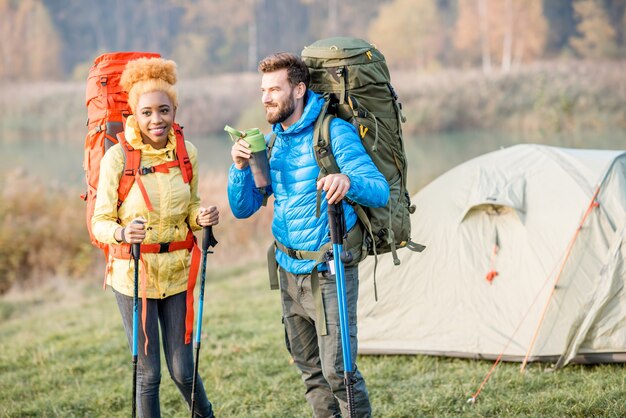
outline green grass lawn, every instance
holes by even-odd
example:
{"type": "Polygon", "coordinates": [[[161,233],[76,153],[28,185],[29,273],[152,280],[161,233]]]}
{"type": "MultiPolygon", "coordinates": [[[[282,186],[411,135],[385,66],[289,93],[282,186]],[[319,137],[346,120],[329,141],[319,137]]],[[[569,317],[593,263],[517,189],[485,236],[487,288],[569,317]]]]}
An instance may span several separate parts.
{"type": "MultiPolygon", "coordinates": [[[[0,300],[0,417],[111,417],[129,415],[132,372],[130,355],[113,295],[110,291],[103,292],[98,285],[99,278],[92,278],[92,286],[81,282],[54,281],[26,294],[10,295],[0,300]]],[[[519,374],[519,364],[500,364],[475,404],[470,406],[466,401],[478,387],[493,362],[439,358],[423,356],[365,356],[358,359],[358,364],[367,381],[375,417],[466,416],[541,416],[620,417],[626,415],[626,383],[623,365],[580,366],[573,365],[557,372],[549,372],[549,365],[530,365],[526,374],[519,374]]],[[[303,397],[303,386],[284,346],[278,292],[269,291],[264,266],[258,265],[248,273],[242,269],[208,273],[206,288],[200,370],[206,389],[219,417],[310,417],[311,413],[303,397]]],[[[185,417],[189,412],[164,368],[161,389],[162,413],[164,417],[185,417]]]]}

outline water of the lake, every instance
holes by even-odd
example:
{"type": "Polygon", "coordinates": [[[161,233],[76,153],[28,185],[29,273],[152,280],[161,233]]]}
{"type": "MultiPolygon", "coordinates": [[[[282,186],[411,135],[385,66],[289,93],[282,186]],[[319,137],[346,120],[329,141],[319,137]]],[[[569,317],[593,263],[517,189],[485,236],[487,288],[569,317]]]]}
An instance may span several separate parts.
{"type": "MultiPolygon", "coordinates": [[[[405,145],[409,162],[409,174],[408,185],[410,192],[414,193],[437,176],[464,161],[482,154],[519,143],[541,143],[558,146],[581,148],[626,149],[626,131],[599,134],[595,133],[572,135],[554,135],[549,138],[479,132],[417,136],[405,138],[405,145]]],[[[84,183],[82,164],[83,154],[82,142],[41,142],[31,139],[8,142],[0,139],[0,153],[3,157],[3,163],[0,169],[0,176],[20,168],[47,184],[53,184],[69,187],[81,187],[84,183]]],[[[227,135],[217,135],[212,137],[196,138],[189,138],[199,150],[200,173],[207,173],[212,170],[226,172],[231,163],[230,152],[231,143],[227,135]]]]}

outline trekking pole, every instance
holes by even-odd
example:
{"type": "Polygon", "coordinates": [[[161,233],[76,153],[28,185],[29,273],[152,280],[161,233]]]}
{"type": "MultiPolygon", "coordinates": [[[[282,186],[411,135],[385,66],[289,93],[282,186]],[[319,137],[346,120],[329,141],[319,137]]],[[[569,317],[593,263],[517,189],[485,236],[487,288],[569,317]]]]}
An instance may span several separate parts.
{"type": "Polygon", "coordinates": [[[353,259],[351,254],[343,251],[343,240],[346,232],[345,219],[343,213],[343,204],[341,202],[334,204],[328,204],[328,210],[329,226],[332,244],[332,253],[329,253],[329,266],[331,273],[335,274],[336,282],[342,350],[344,369],[344,381],[346,388],[349,417],[356,418],[356,406],[354,402],[354,395],[353,391],[354,379],[354,372],[352,367],[352,363],[347,300],[347,295],[344,274],[344,262],[349,262],[353,259]]]}
{"type": "Polygon", "coordinates": [[[204,291],[206,271],[206,260],[209,246],[214,247],[217,243],[212,231],[212,226],[205,226],[203,229],[202,256],[201,281],[198,309],[198,313],[196,331],[196,337],[194,374],[192,381],[191,404],[191,417],[193,418],[194,414],[195,400],[195,391],[198,372],[199,354],[201,343],[201,337],[202,319],[203,311],[204,291]]]}
{"type": "MultiPolygon", "coordinates": [[[[141,243],[136,243],[131,245],[131,252],[134,262],[134,283],[133,306],[133,328],[132,351],[133,378],[132,385],[132,418],[136,417],[136,405],[137,383],[138,340],[138,293],[139,271],[140,249],[141,243]]],[[[139,221],[133,221],[133,223],[142,223],[139,221]]]]}

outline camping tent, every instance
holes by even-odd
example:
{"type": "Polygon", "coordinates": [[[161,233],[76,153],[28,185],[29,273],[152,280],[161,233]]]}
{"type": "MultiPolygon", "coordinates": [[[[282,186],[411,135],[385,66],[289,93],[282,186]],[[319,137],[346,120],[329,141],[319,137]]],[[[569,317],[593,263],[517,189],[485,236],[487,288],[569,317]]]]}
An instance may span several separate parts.
{"type": "Polygon", "coordinates": [[[360,266],[359,353],[410,353],[492,359],[502,355],[504,360],[556,361],[559,367],[571,361],[584,362],[626,361],[626,243],[626,151],[568,149],[527,144],[495,151],[463,163],[437,178],[412,198],[418,209],[412,216],[412,239],[428,247],[421,253],[399,250],[400,266],[394,266],[389,255],[380,256],[376,274],[378,301],[374,301],[373,256],[360,266]]]}

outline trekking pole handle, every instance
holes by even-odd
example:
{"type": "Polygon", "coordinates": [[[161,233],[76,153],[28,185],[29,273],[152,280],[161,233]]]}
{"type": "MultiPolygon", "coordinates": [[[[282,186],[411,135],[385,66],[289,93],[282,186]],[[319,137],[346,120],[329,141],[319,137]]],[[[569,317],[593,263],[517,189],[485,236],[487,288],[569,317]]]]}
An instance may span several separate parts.
{"type": "Polygon", "coordinates": [[[343,207],[341,202],[333,204],[328,204],[328,213],[329,225],[331,240],[332,244],[342,244],[344,235],[342,217],[343,219],[343,207]]]}
{"type": "MultiPolygon", "coordinates": [[[[343,211],[343,205],[341,201],[334,204],[328,204],[328,210],[329,226],[331,238],[331,243],[340,245],[343,244],[344,237],[346,234],[346,228],[345,219],[343,211]]],[[[340,256],[342,263],[350,263],[353,261],[353,257],[352,253],[344,248],[343,247],[340,256]]]]}
{"type": "Polygon", "coordinates": [[[208,251],[209,246],[210,247],[215,247],[218,243],[213,234],[213,230],[212,226],[204,226],[203,228],[203,232],[202,251],[204,252],[208,251]]]}
{"type": "MultiPolygon", "coordinates": [[[[131,244],[131,253],[133,257],[134,260],[136,261],[140,259],[140,249],[141,243],[133,243],[135,244],[131,244]]],[[[131,223],[142,224],[144,223],[138,220],[135,220],[131,223]]]]}

